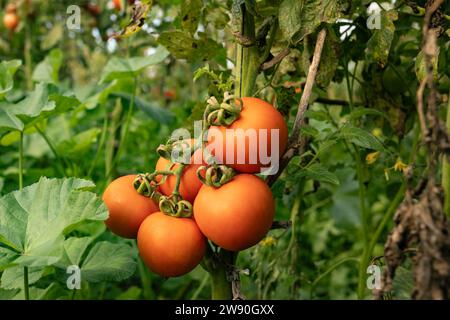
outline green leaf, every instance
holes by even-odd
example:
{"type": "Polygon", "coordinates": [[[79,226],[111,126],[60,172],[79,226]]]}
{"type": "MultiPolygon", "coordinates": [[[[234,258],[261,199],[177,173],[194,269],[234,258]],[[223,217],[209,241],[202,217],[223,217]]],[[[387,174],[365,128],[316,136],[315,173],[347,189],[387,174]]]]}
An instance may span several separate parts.
{"type": "Polygon", "coordinates": [[[81,272],[82,279],[90,282],[113,281],[120,281],[129,277],[134,274],[136,267],[136,261],[131,247],[125,244],[115,244],[107,242],[98,242],[90,251],[84,262],[82,263],[81,272]]]}
{"type": "Polygon", "coordinates": [[[82,132],[74,136],[68,140],[65,140],[59,143],[56,147],[57,152],[64,155],[66,157],[72,159],[78,159],[84,156],[84,155],[97,140],[98,135],[102,132],[100,128],[93,128],[82,132]]]}
{"type": "MultiPolygon", "coordinates": [[[[51,116],[63,113],[75,108],[81,104],[76,98],[69,96],[65,96],[58,94],[53,94],[49,95],[47,85],[42,83],[37,85],[34,91],[29,94],[29,96],[16,104],[10,104],[0,103],[0,136],[9,131],[14,130],[24,131],[39,122],[51,116]]],[[[16,141],[16,135],[8,142],[11,143],[16,141]]]]}
{"type": "Polygon", "coordinates": [[[322,23],[333,23],[340,15],[338,5],[338,1],[332,0],[284,0],[279,7],[279,11],[278,18],[284,39],[294,44],[296,44],[302,40],[306,35],[313,33],[318,26],[322,23]]]}
{"type": "Polygon", "coordinates": [[[375,30],[372,35],[367,44],[366,56],[369,61],[373,61],[378,63],[381,67],[385,66],[387,62],[392,41],[394,37],[395,30],[395,26],[393,22],[398,19],[398,13],[392,10],[388,11],[382,10],[380,14],[380,28],[375,30]]]}
{"type": "Polygon", "coordinates": [[[202,0],[185,0],[182,2],[180,15],[181,23],[183,30],[187,31],[193,35],[197,29],[198,24],[201,11],[203,4],[202,0]]]}
{"type": "Polygon", "coordinates": [[[60,259],[63,251],[64,232],[86,220],[105,220],[108,216],[106,207],[96,194],[84,190],[95,185],[91,182],[86,180],[71,178],[67,179],[50,179],[43,177],[38,182],[19,191],[12,192],[0,198],[0,242],[12,249],[2,258],[2,261],[14,255],[13,263],[22,266],[45,266],[54,264],[60,259]]]}
{"type": "Polygon", "coordinates": [[[321,59],[317,73],[316,79],[316,83],[321,87],[327,87],[330,83],[333,78],[339,63],[339,58],[340,44],[335,37],[329,35],[324,45],[322,53],[321,59]]]}
{"type": "Polygon", "coordinates": [[[378,150],[383,150],[383,146],[379,140],[374,136],[370,133],[364,130],[350,125],[345,125],[340,131],[338,137],[341,138],[346,139],[355,144],[361,147],[369,149],[378,150]]]}
{"type": "Polygon", "coordinates": [[[330,172],[323,166],[317,163],[315,163],[300,172],[300,177],[304,177],[318,181],[322,182],[326,182],[335,185],[339,185],[339,180],[336,175],[330,172]]]}
{"type": "Polygon", "coordinates": [[[313,119],[319,121],[326,121],[330,120],[330,117],[327,112],[326,112],[322,110],[312,110],[310,109],[306,111],[304,116],[309,119],[313,119]]]}
{"type": "Polygon", "coordinates": [[[10,300],[14,298],[19,292],[20,290],[15,289],[13,290],[9,290],[1,289],[0,287],[0,300],[10,300]]]}
{"type": "MultiPolygon", "coordinates": [[[[415,61],[415,72],[418,80],[421,81],[425,78],[426,74],[426,69],[424,55],[423,51],[421,50],[418,54],[415,61]]],[[[438,64],[440,48],[438,46],[438,49],[436,57],[432,57],[431,62],[433,66],[433,77],[436,82],[438,79],[438,64]]]]}
{"type": "Polygon", "coordinates": [[[140,108],[142,110],[150,117],[161,123],[165,124],[169,124],[173,122],[175,120],[175,116],[172,112],[157,105],[153,103],[146,101],[139,97],[135,97],[135,102],[136,106],[140,108]]]}
{"type": "MultiPolygon", "coordinates": [[[[51,283],[47,288],[43,289],[35,287],[31,287],[29,290],[29,294],[30,300],[54,300],[58,298],[64,298],[65,293],[60,286],[56,283],[51,283]]],[[[16,296],[14,296],[13,300],[23,300],[25,299],[24,292],[22,289],[16,296]]]]}
{"type": "Polygon", "coordinates": [[[9,130],[2,130],[5,129],[10,129],[22,131],[24,129],[24,125],[22,121],[14,114],[14,110],[10,110],[8,107],[8,104],[0,102],[0,136],[2,132],[3,131],[7,131],[9,130]]]}
{"type": "Polygon", "coordinates": [[[110,59],[103,70],[101,78],[100,83],[108,82],[115,79],[129,77],[134,77],[144,70],[146,68],[152,65],[158,64],[164,61],[164,60],[169,54],[167,50],[163,46],[158,46],[155,53],[149,56],[125,58],[113,57],[110,59]]]}
{"type": "Polygon", "coordinates": [[[13,77],[18,68],[21,66],[21,60],[11,60],[9,61],[2,61],[0,64],[0,97],[1,99],[4,95],[6,93],[12,89],[14,85],[13,77]]]}
{"type": "Polygon", "coordinates": [[[369,108],[356,108],[349,114],[348,119],[351,121],[358,119],[367,115],[373,115],[382,117],[390,121],[390,120],[386,113],[380,111],[375,109],[369,108]]]}
{"type": "Polygon", "coordinates": [[[64,28],[62,24],[58,23],[56,23],[45,35],[42,40],[41,45],[41,50],[47,50],[55,46],[60,41],[62,37],[64,32],[64,28]]]}
{"type": "Polygon", "coordinates": [[[203,33],[199,33],[199,39],[195,38],[187,32],[179,30],[174,30],[172,31],[166,31],[162,32],[158,40],[159,43],[167,48],[173,56],[179,59],[186,59],[191,62],[196,62],[208,60],[221,54],[225,50],[220,44],[209,38],[203,33]]]}
{"type": "Polygon", "coordinates": [[[143,290],[135,286],[129,288],[124,292],[120,293],[115,299],[116,300],[137,300],[141,297],[142,291],[143,290]]]}
{"type": "Polygon", "coordinates": [[[316,137],[319,133],[317,129],[311,126],[305,125],[303,125],[300,129],[301,134],[304,135],[312,137],[316,137]]]}
{"type": "Polygon", "coordinates": [[[59,49],[53,49],[47,56],[44,60],[37,65],[33,73],[32,78],[34,81],[39,82],[58,84],[58,78],[59,70],[62,64],[63,58],[63,52],[59,49]]]}
{"type": "MultiPolygon", "coordinates": [[[[19,289],[23,288],[23,281],[24,271],[23,267],[13,267],[5,270],[2,275],[0,283],[3,289],[19,289]]],[[[53,268],[49,267],[33,267],[28,269],[28,282],[30,286],[35,283],[42,277],[53,272],[53,268]]]]}
{"type": "Polygon", "coordinates": [[[396,299],[411,299],[411,295],[414,289],[414,280],[413,275],[411,271],[405,268],[400,266],[400,267],[396,269],[395,276],[393,280],[393,289],[394,295],[396,299]]]}
{"type": "Polygon", "coordinates": [[[71,265],[75,265],[80,266],[82,261],[82,257],[83,257],[88,247],[94,239],[93,237],[85,237],[79,238],[75,237],[71,237],[64,241],[64,253],[61,260],[57,264],[58,267],[64,269],[71,265]]]}

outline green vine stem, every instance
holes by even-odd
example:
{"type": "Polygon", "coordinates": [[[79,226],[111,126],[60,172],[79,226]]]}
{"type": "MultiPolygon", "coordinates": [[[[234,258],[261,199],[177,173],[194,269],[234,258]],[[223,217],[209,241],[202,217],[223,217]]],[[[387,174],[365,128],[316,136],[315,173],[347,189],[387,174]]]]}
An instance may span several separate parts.
{"type": "MultiPolygon", "coordinates": [[[[19,171],[18,176],[19,174],[19,190],[23,190],[23,162],[24,158],[23,147],[23,141],[24,135],[23,131],[20,131],[19,144],[19,162],[18,160],[19,171]]],[[[24,267],[23,272],[24,270],[24,294],[25,300],[29,300],[29,290],[28,271],[28,267],[24,267]]]]}
{"type": "Polygon", "coordinates": [[[19,157],[18,162],[19,170],[18,174],[19,182],[19,190],[22,190],[23,188],[23,162],[24,158],[23,149],[23,142],[24,135],[23,131],[20,131],[19,142],[19,157]]]}
{"type": "MultiPolygon", "coordinates": [[[[251,96],[253,91],[260,68],[258,48],[254,45],[247,47],[241,44],[237,43],[236,54],[236,63],[235,67],[236,75],[236,87],[235,92],[237,97],[251,96]]],[[[249,13],[245,5],[246,4],[241,5],[242,15],[241,36],[250,39],[255,39],[255,24],[253,15],[249,13]]]]}
{"type": "Polygon", "coordinates": [[[65,174],[65,170],[66,164],[63,158],[59,155],[54,146],[47,135],[38,125],[34,125],[35,128],[39,134],[45,141],[59,164],[56,166],[58,173],[62,176],[66,175],[65,174]]]}

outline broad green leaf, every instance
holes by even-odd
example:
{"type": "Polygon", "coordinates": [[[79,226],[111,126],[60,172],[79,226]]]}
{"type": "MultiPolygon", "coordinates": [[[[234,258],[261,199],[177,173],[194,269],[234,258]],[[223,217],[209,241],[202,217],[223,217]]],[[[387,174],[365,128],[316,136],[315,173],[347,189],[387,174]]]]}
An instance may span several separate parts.
{"type": "MultiPolygon", "coordinates": [[[[426,74],[426,69],[424,55],[423,51],[421,50],[418,54],[415,61],[415,72],[418,80],[421,81],[425,78],[426,74]]],[[[438,64],[440,48],[438,47],[437,55],[431,59],[431,62],[433,66],[433,76],[435,81],[437,81],[438,77],[438,64]]]]}
{"type": "MultiPolygon", "coordinates": [[[[47,288],[43,289],[35,287],[31,287],[29,290],[29,296],[30,300],[54,300],[58,298],[60,299],[64,299],[65,293],[61,287],[56,283],[51,283],[47,288]]],[[[25,298],[24,291],[22,290],[15,296],[14,296],[13,300],[24,300],[25,298]]]]}
{"type": "Polygon", "coordinates": [[[315,180],[317,181],[331,183],[329,184],[339,185],[339,180],[336,175],[327,170],[324,166],[321,165],[316,163],[301,171],[300,176],[315,180]]]}
{"type": "Polygon", "coordinates": [[[89,252],[81,267],[81,272],[82,280],[86,280],[90,282],[113,281],[119,281],[127,278],[134,274],[136,263],[132,248],[128,245],[124,244],[115,244],[107,242],[98,242],[89,252]]]}
{"type": "Polygon", "coordinates": [[[7,106],[7,109],[12,113],[13,113],[20,118],[25,122],[29,121],[34,118],[38,117],[42,113],[49,112],[55,109],[55,104],[53,101],[49,101],[48,91],[48,87],[45,83],[40,83],[36,85],[36,86],[34,91],[29,94],[26,98],[16,104],[7,106]]]}
{"type": "Polygon", "coordinates": [[[0,103],[0,136],[2,135],[2,131],[7,131],[11,129],[16,130],[22,131],[24,129],[24,125],[22,121],[14,114],[14,110],[10,110],[8,107],[8,104],[4,103],[0,103]]]}
{"type": "Polygon", "coordinates": [[[13,262],[21,266],[43,266],[55,264],[61,257],[63,251],[64,233],[85,220],[105,220],[107,216],[107,209],[101,200],[93,193],[85,190],[94,186],[92,182],[85,180],[72,178],[66,179],[50,179],[43,177],[36,183],[19,191],[12,192],[0,198],[0,242],[20,254],[13,262]]]}
{"type": "Polygon", "coordinates": [[[110,59],[103,70],[101,78],[100,83],[111,81],[115,79],[127,77],[133,77],[137,75],[149,66],[161,63],[168,56],[168,52],[163,46],[158,46],[155,53],[149,56],[125,58],[113,57],[110,59]]]}
{"type": "Polygon", "coordinates": [[[47,50],[53,47],[60,41],[62,37],[64,32],[64,28],[62,24],[60,23],[56,23],[46,34],[43,38],[41,44],[41,50],[47,50]]]}
{"type": "Polygon", "coordinates": [[[80,238],[74,237],[69,237],[64,243],[64,253],[61,260],[57,264],[58,267],[64,269],[71,265],[75,265],[80,266],[81,264],[82,258],[85,252],[88,247],[92,242],[95,239],[91,237],[84,237],[80,238]]]}
{"type": "Polygon", "coordinates": [[[332,23],[340,16],[338,4],[338,1],[332,0],[284,0],[279,7],[279,11],[278,18],[280,26],[284,39],[294,44],[296,44],[302,40],[306,35],[313,33],[318,26],[322,23],[332,23]]]}
{"type": "Polygon", "coordinates": [[[396,11],[391,10],[387,11],[382,10],[380,13],[380,28],[375,29],[372,35],[367,44],[367,48],[366,55],[368,60],[376,62],[382,67],[386,65],[388,58],[391,45],[392,41],[394,37],[395,29],[394,21],[398,19],[398,15],[396,11]]]}
{"type": "Polygon", "coordinates": [[[193,35],[197,29],[198,24],[201,10],[203,4],[202,0],[183,0],[181,7],[180,17],[183,30],[187,31],[193,35]]]}
{"type": "Polygon", "coordinates": [[[66,158],[76,159],[84,156],[84,155],[97,140],[98,135],[101,133],[101,129],[97,128],[92,128],[78,134],[72,137],[71,139],[63,141],[56,146],[56,150],[57,150],[59,154],[63,154],[66,158]]]}
{"type": "Polygon", "coordinates": [[[14,84],[13,77],[18,68],[21,66],[21,60],[11,60],[9,61],[2,61],[0,64],[0,97],[1,99],[4,95],[6,93],[12,89],[14,84]]]}
{"type": "Polygon", "coordinates": [[[173,56],[179,59],[186,59],[192,62],[196,62],[208,60],[219,55],[224,49],[220,44],[209,38],[203,33],[199,33],[199,38],[195,38],[187,32],[179,30],[175,30],[171,31],[166,31],[162,32],[158,40],[159,43],[167,48],[173,56]]]}
{"type": "Polygon", "coordinates": [[[346,139],[355,144],[361,147],[369,149],[378,150],[382,150],[383,146],[379,140],[374,136],[370,133],[364,130],[350,125],[346,125],[340,130],[339,135],[340,138],[346,139]]]}
{"type": "Polygon", "coordinates": [[[80,105],[80,103],[76,98],[69,96],[65,96],[58,94],[49,94],[48,85],[41,83],[36,86],[34,91],[29,94],[26,98],[16,104],[0,104],[0,137],[6,132],[12,130],[17,130],[22,131],[33,126],[37,123],[51,116],[66,112],[80,105]]]}
{"type": "Polygon", "coordinates": [[[38,64],[33,72],[32,79],[37,82],[51,83],[56,84],[58,83],[58,78],[59,70],[62,64],[63,58],[63,52],[59,49],[53,49],[47,56],[43,61],[38,64]]]}
{"type": "MultiPolygon", "coordinates": [[[[23,288],[23,283],[24,271],[23,267],[19,267],[15,267],[9,268],[4,271],[1,277],[0,283],[0,287],[4,289],[19,289],[23,288]]],[[[28,269],[28,284],[31,285],[37,282],[40,278],[53,272],[53,268],[49,267],[33,267],[28,269]]]]}

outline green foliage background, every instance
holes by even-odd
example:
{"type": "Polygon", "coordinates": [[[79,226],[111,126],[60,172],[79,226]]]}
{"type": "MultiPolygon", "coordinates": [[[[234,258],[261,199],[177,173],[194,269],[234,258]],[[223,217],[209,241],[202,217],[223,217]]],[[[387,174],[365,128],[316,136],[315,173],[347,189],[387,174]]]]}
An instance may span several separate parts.
{"type": "MultiPolygon", "coordinates": [[[[122,12],[115,11],[109,1],[64,1],[18,0],[17,5],[21,22],[14,34],[0,28],[0,299],[24,298],[22,268],[28,268],[31,299],[206,299],[210,297],[209,274],[200,267],[180,278],[164,279],[149,272],[140,261],[134,241],[121,239],[106,231],[101,221],[106,211],[98,197],[113,178],[126,174],[152,171],[157,159],[156,148],[178,127],[190,127],[202,114],[206,99],[227,87],[226,79],[233,80],[232,67],[235,62],[235,39],[240,25],[238,7],[245,2],[258,27],[268,20],[277,24],[267,61],[288,46],[291,52],[281,62],[258,74],[254,95],[274,103],[292,127],[319,29],[326,28],[327,38],[302,135],[308,139],[307,147],[294,158],[272,188],[277,206],[276,220],[293,220],[292,229],[273,230],[262,243],[240,254],[237,265],[244,270],[241,277],[243,295],[255,299],[338,299],[371,298],[371,291],[357,289],[368,277],[364,266],[383,254],[383,246],[392,224],[392,217],[404,193],[403,164],[412,169],[416,180],[425,172],[425,151],[418,145],[419,133],[415,94],[419,81],[424,75],[423,55],[420,51],[424,1],[417,1],[416,11],[401,0],[383,4],[379,14],[381,29],[369,29],[366,23],[371,16],[368,10],[371,1],[295,0],[213,1],[191,0],[155,0],[140,32],[115,40],[112,36],[125,28],[130,21],[130,9],[124,0],[122,12]],[[57,196],[75,204],[72,214],[94,200],[96,209],[58,225],[53,235],[42,236],[43,218],[49,213],[42,206],[45,201],[56,206],[57,196]],[[77,292],[66,289],[65,267],[81,263],[84,282],[77,292]],[[75,2],[81,7],[81,30],[67,30],[67,7],[75,2]],[[28,187],[19,192],[19,144],[22,133],[23,137],[23,185],[28,187]],[[20,221],[28,221],[35,231],[9,219],[11,212],[23,212],[20,221]],[[39,243],[33,248],[32,239],[45,239],[52,247],[39,243]],[[99,6],[99,14],[93,13],[92,4],[99,6]]],[[[444,120],[450,87],[449,0],[442,7],[441,31],[438,41],[440,50],[436,65],[436,79],[441,97],[439,109],[444,120]]],[[[397,274],[393,298],[408,298],[413,287],[408,260],[397,274]]],[[[2,10],[8,1],[0,1],[2,10]]]]}

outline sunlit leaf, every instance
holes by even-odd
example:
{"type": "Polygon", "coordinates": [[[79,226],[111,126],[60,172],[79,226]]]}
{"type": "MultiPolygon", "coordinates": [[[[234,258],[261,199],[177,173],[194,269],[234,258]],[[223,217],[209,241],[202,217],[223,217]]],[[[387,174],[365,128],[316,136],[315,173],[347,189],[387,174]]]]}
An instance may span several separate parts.
{"type": "Polygon", "coordinates": [[[127,77],[131,77],[135,76],[148,67],[162,62],[168,55],[167,51],[163,46],[159,46],[154,54],[149,56],[137,57],[126,58],[112,57],[108,62],[103,71],[100,82],[101,83],[107,82],[115,79],[127,77]]]}

